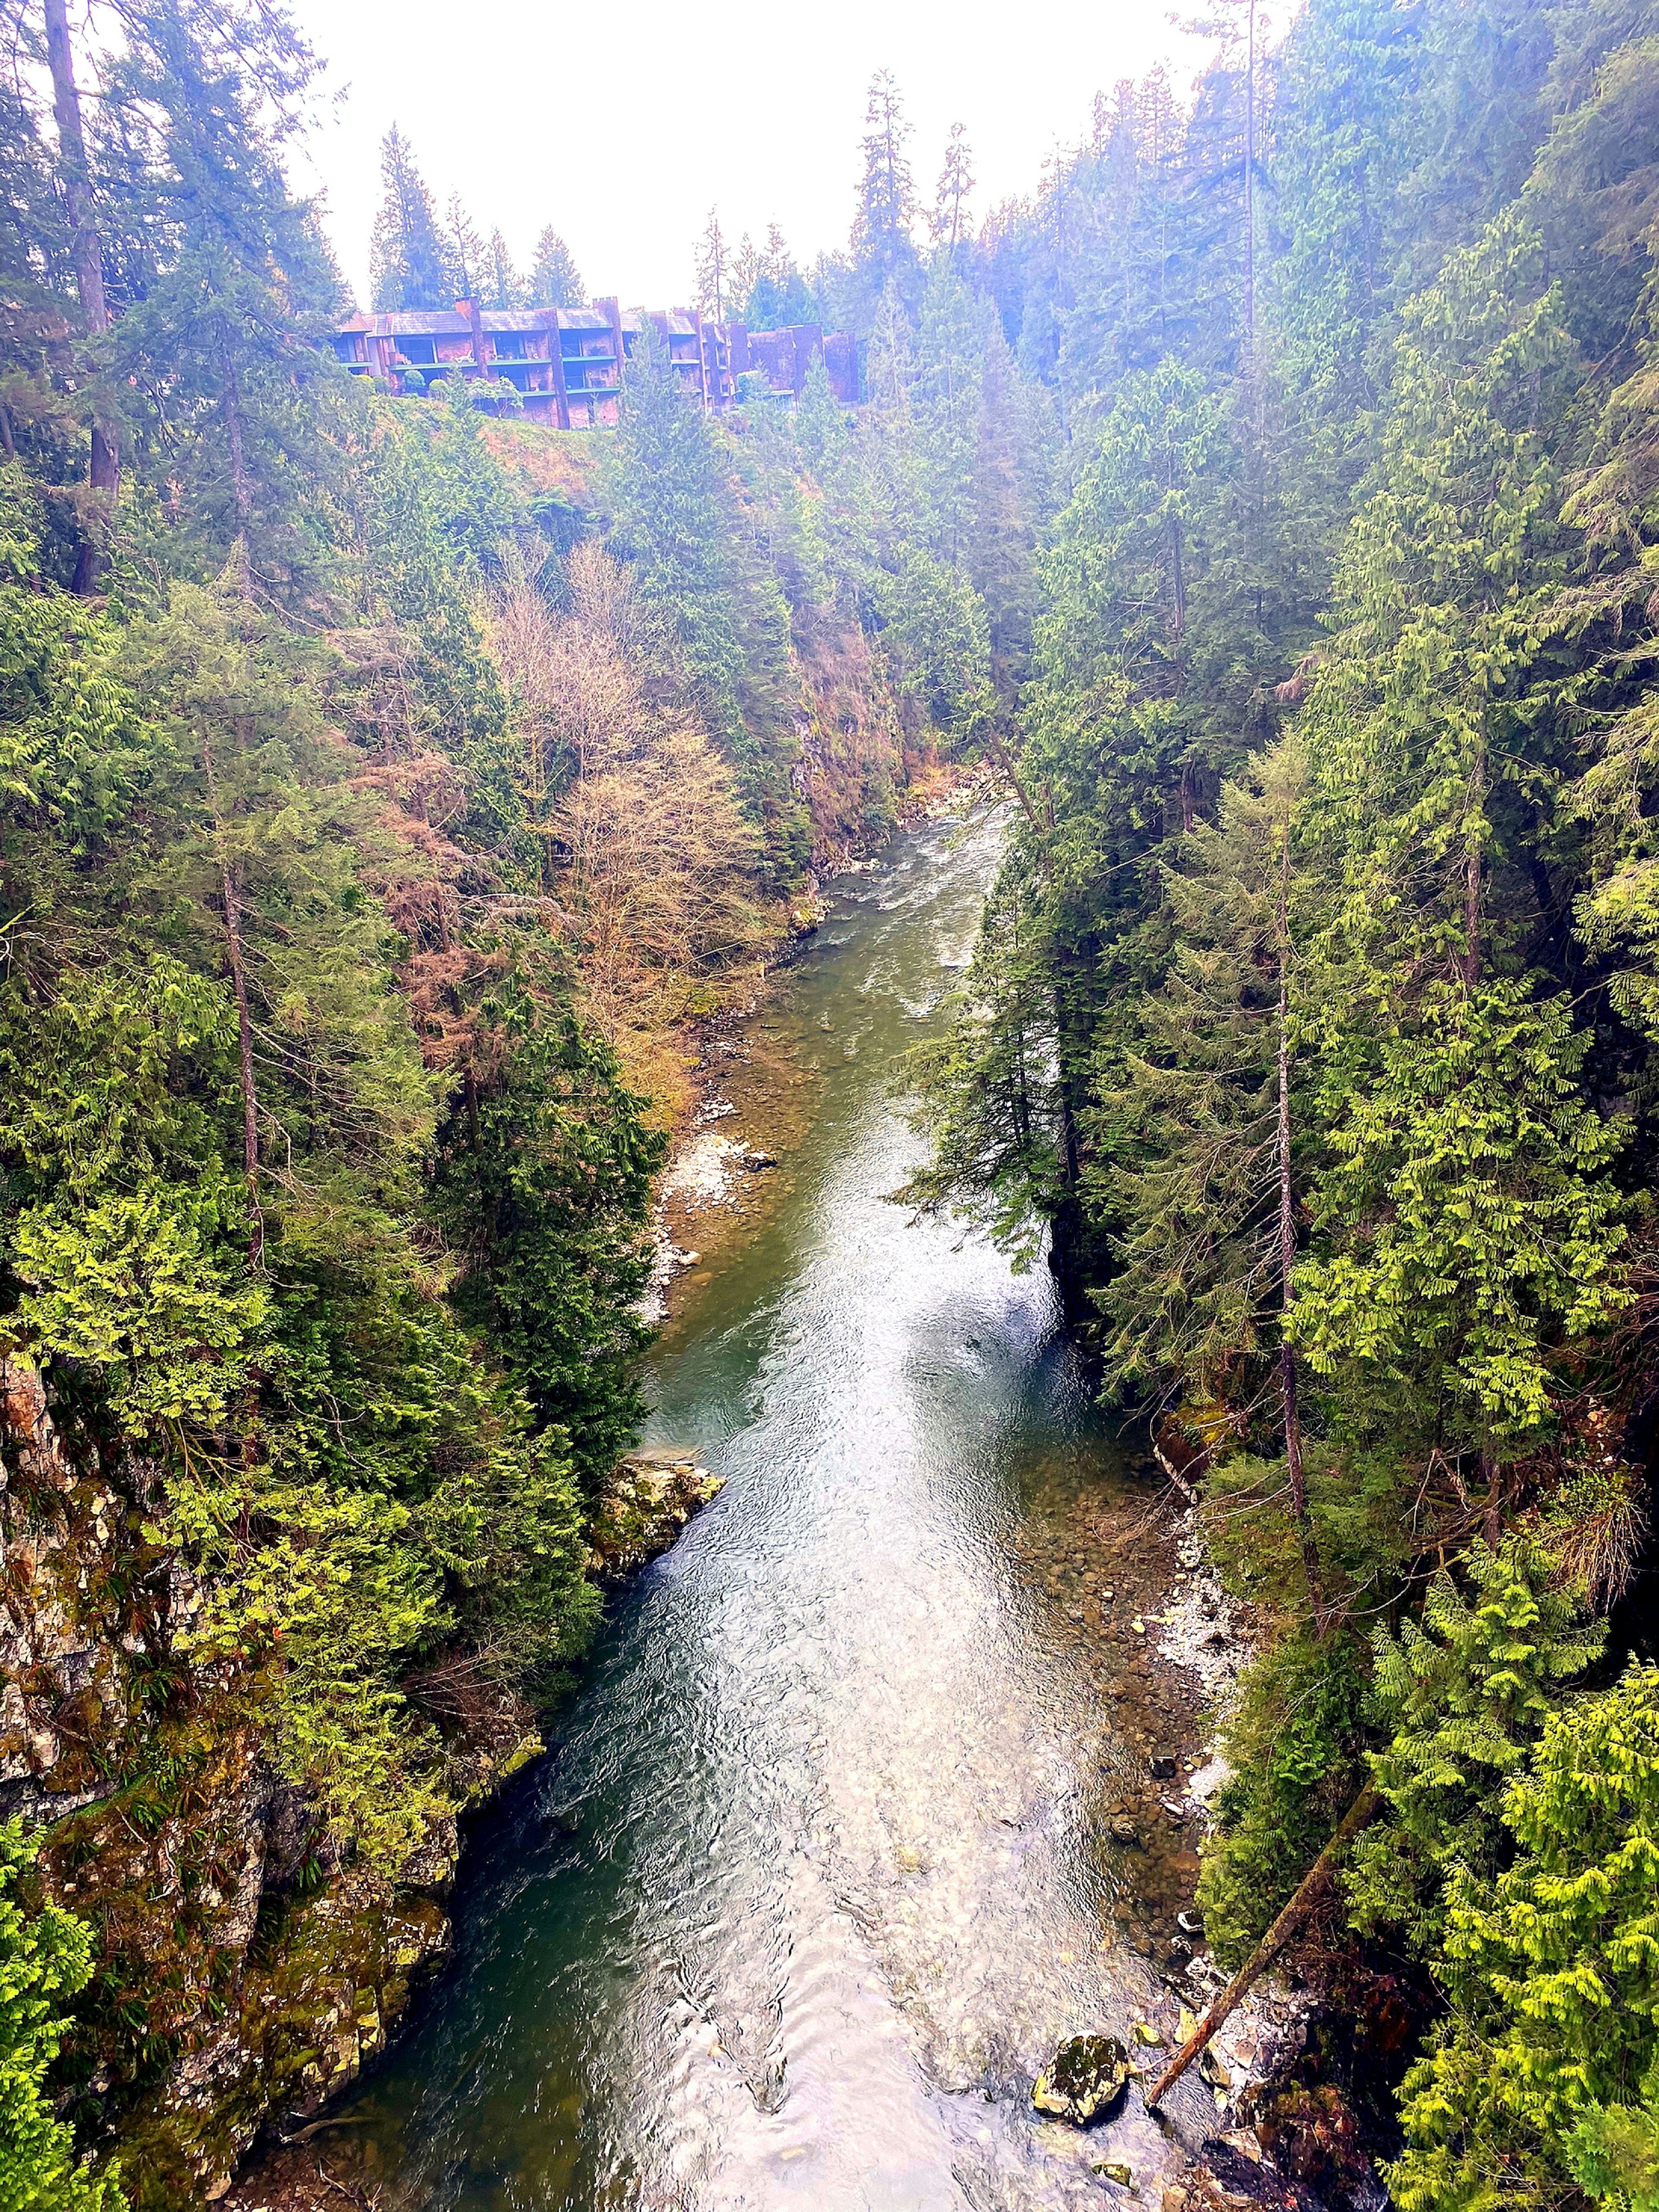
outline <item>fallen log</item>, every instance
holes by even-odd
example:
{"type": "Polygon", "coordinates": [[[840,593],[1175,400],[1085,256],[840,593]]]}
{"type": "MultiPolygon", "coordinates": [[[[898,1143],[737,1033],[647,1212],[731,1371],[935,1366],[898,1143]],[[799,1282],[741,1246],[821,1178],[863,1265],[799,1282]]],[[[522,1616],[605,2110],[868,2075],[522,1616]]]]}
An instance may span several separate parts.
{"type": "Polygon", "coordinates": [[[1353,1838],[1381,1809],[1383,1801],[1375,1785],[1368,1784],[1352,1803],[1341,1823],[1291,1897],[1248,1960],[1214,2000],[1192,2034],[1186,2039],[1144,2100],[1148,2109],[1158,2104],[1212,2039],[1240,2001],[1309,1919],[1340,1856],[1353,1838]]]}

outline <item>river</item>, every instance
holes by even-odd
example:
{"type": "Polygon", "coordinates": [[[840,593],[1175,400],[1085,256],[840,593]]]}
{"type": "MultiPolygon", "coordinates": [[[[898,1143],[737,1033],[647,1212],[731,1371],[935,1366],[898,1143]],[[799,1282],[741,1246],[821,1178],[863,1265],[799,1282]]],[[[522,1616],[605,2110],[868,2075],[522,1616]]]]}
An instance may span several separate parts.
{"type": "Polygon", "coordinates": [[[885,1202],[920,1148],[892,1102],[893,1066],[966,966],[1003,830],[994,817],[902,834],[867,874],[840,879],[824,927],[789,977],[771,1028],[816,1087],[775,1202],[751,1243],[699,1285],[653,1356],[651,1441],[692,1446],[726,1485],[675,1547],[618,1600],[546,1757],[474,1831],[456,1903],[456,1956],[347,2116],[372,2170],[399,2202],[471,2212],[596,2212],[596,2208],[902,2212],[1082,2206],[1130,2199],[1093,2167],[1121,2160],[1155,2205],[1156,2177],[1214,2118],[1209,2091],[1191,2076],[1155,2121],[1132,2089],[1122,2117],[1085,2135],[1036,2118],[1030,2080],[1058,2036],[1175,2014],[1152,1959],[1125,1940],[1124,1881],[1147,1879],[1147,1853],[1110,1844],[1103,1814],[1145,1771],[1147,1735],[1109,1700],[1099,1629],[1115,1601],[1087,1534],[1144,1516],[1150,1494],[1100,1425],[1041,1267],[1020,1277],[981,1238],[885,1202]]]}

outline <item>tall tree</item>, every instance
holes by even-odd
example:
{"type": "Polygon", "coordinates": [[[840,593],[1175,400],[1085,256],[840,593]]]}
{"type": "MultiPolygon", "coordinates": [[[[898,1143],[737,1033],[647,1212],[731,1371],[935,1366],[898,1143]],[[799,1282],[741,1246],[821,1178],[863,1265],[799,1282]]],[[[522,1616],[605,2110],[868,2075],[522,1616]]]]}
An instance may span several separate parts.
{"type": "MultiPolygon", "coordinates": [[[[44,0],[47,46],[58,140],[58,165],[71,232],[76,286],[82,321],[89,339],[99,341],[109,328],[101,246],[92,209],[92,185],[64,0],[44,0]]],[[[94,588],[100,563],[101,542],[112,523],[119,483],[119,431],[106,402],[94,416],[90,427],[91,450],[88,482],[95,510],[82,539],[76,562],[75,589],[83,596],[94,588]]]]}
{"type": "Polygon", "coordinates": [[[410,143],[394,124],[381,143],[380,166],[383,198],[375,219],[371,244],[371,302],[376,310],[434,309],[453,304],[448,282],[448,257],[431,197],[419,171],[410,143]]]}
{"type": "Polygon", "coordinates": [[[493,230],[484,252],[483,305],[490,309],[503,311],[515,309],[531,304],[528,287],[516,268],[501,230],[493,230]]]}
{"type": "Polygon", "coordinates": [[[719,322],[726,319],[728,276],[728,249],[715,210],[711,209],[696,255],[696,279],[698,305],[701,312],[719,322]]]}
{"type": "Polygon", "coordinates": [[[929,225],[935,242],[954,255],[967,238],[969,228],[968,202],[976,182],[971,172],[971,152],[967,143],[964,125],[959,122],[951,125],[929,225]]]}
{"type": "Polygon", "coordinates": [[[530,283],[536,306],[573,308],[583,305],[583,284],[570,250],[561,235],[550,227],[545,227],[538,237],[530,283]]]}
{"type": "Polygon", "coordinates": [[[447,206],[443,241],[446,252],[447,284],[456,298],[477,300],[483,289],[488,250],[458,192],[452,193],[447,206]]]}
{"type": "Polygon", "coordinates": [[[891,72],[883,69],[872,78],[866,111],[866,132],[861,143],[864,167],[851,240],[854,258],[873,301],[890,281],[908,277],[916,266],[914,232],[916,204],[913,173],[905,149],[914,129],[903,113],[902,98],[891,72]]]}

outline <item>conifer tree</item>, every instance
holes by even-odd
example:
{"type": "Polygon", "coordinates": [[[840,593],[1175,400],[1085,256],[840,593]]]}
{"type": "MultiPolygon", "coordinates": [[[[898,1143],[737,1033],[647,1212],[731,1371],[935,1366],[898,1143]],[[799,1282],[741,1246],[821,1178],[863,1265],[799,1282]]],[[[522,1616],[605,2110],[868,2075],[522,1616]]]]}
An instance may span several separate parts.
{"type": "Polygon", "coordinates": [[[453,193],[448,202],[444,240],[447,285],[457,298],[478,300],[484,288],[488,250],[458,193],[453,193]]]}
{"type": "Polygon", "coordinates": [[[736,477],[722,432],[701,408],[690,405],[649,323],[625,373],[621,424],[610,464],[620,541],[635,562],[642,599],[662,611],[684,655],[696,703],[738,771],[746,803],[764,832],[774,875],[787,882],[805,860],[804,817],[787,775],[795,745],[788,719],[788,614],[775,575],[748,559],[736,477]]]}
{"type": "Polygon", "coordinates": [[[280,167],[279,145],[301,112],[317,64],[289,21],[275,10],[207,5],[207,0],[162,0],[129,19],[127,49],[111,66],[112,92],[144,119],[146,164],[139,215],[153,224],[164,210],[170,233],[167,260],[119,316],[111,337],[115,368],[139,389],[167,391],[170,433],[178,447],[174,477],[189,520],[217,554],[240,540],[244,557],[273,589],[301,588],[315,556],[298,512],[310,489],[326,483],[332,465],[323,434],[326,370],[313,345],[341,307],[337,273],[320,241],[311,209],[290,198],[280,167]]]}
{"type": "Polygon", "coordinates": [[[530,305],[529,288],[516,269],[500,228],[492,231],[485,250],[483,306],[493,310],[507,311],[530,305]]]}
{"type": "Polygon", "coordinates": [[[901,94],[890,71],[883,70],[872,78],[866,105],[866,132],[862,143],[864,170],[851,239],[853,258],[872,306],[891,282],[908,289],[917,265],[913,232],[917,210],[913,175],[905,147],[914,128],[904,116],[901,94]]]}
{"type": "Polygon", "coordinates": [[[416,164],[412,149],[395,124],[382,142],[380,162],[383,198],[376,217],[371,243],[371,301],[376,310],[432,309],[451,306],[447,254],[430,195],[416,164]]]}
{"type": "Polygon", "coordinates": [[[1653,1902],[1659,1819],[1659,1670],[1633,1662],[1614,1687],[1575,1701],[1549,1717],[1536,1751],[1501,1799],[1501,1816],[1513,1839],[1514,1860],[1491,1881],[1458,1868],[1449,1886],[1446,1940],[1438,1964],[1451,2003],[1401,2091],[1406,2150],[1387,2172],[1391,2191],[1406,2212],[1491,2203],[1495,2182],[1510,2202],[1564,2201],[1578,2176],[1617,2203],[1621,2181],[1644,2186],[1651,2172],[1653,2087],[1659,2044],[1654,2014],[1653,1902]]]}
{"type": "Polygon", "coordinates": [[[1607,1172],[1617,1140],[1583,1103],[1575,1079],[1585,1050],[1565,997],[1540,991],[1500,960],[1510,886],[1493,878],[1489,853],[1548,723],[1526,708],[1527,674],[1547,634],[1553,474],[1536,422],[1564,351],[1553,295],[1541,288],[1535,242],[1514,218],[1502,219],[1411,307],[1395,369],[1396,403],[1383,438],[1381,486],[1355,524],[1338,581],[1344,629],[1315,683],[1303,724],[1320,782],[1319,805],[1342,878],[1339,931],[1364,961],[1370,1006],[1328,1049],[1333,1159],[1316,1205],[1324,1233],[1299,1282],[1296,1332],[1322,1372],[1351,1358],[1416,1373],[1432,1403],[1457,1407],[1458,1443],[1478,1452],[1494,1516],[1500,1487],[1497,1440],[1526,1433],[1547,1417],[1549,1335],[1604,1322],[1619,1303],[1617,1201],[1607,1172]]]}
{"type": "Polygon", "coordinates": [[[574,308],[583,304],[583,286],[574,258],[563,239],[550,227],[544,228],[538,239],[530,283],[535,306],[574,308]]]}
{"type": "Polygon", "coordinates": [[[1581,1594],[1559,1586],[1558,1563],[1529,1534],[1510,1537],[1496,1554],[1477,1540],[1463,1565],[1468,1595],[1445,1569],[1437,1573],[1425,1597],[1421,1621],[1407,1620],[1397,1638],[1379,1626],[1375,1638],[1376,1699],[1392,1731],[1388,1745],[1370,1763],[1392,1816],[1357,1841],[1345,1887],[1356,1925],[1396,1927],[1419,1956],[1437,1957],[1448,1935],[1446,1886],[1455,1878],[1489,1884],[1509,1856],[1500,1807],[1504,1790],[1543,1732],[1565,1683],[1585,1673],[1603,1648],[1604,1627],[1584,1622],[1581,1594]]]}
{"type": "Polygon", "coordinates": [[[954,258],[969,234],[968,202],[976,182],[971,172],[971,152],[966,142],[965,126],[959,122],[951,125],[929,223],[934,242],[954,258]]]}
{"type": "Polygon", "coordinates": [[[697,251],[695,270],[699,311],[718,322],[725,320],[726,313],[728,249],[715,210],[711,208],[697,251]]]}

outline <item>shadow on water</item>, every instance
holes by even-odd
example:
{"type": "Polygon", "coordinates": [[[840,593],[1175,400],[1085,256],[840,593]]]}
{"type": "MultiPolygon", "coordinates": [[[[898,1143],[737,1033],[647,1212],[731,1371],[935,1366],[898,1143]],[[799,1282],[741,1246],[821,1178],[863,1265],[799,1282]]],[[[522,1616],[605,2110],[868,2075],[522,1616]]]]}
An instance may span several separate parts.
{"type": "Polygon", "coordinates": [[[981,1240],[883,1202],[919,1151],[890,1100],[891,1069],[966,964],[1003,829],[983,819],[897,838],[873,874],[848,879],[781,1012],[795,1052],[820,1069],[819,1109],[789,1167],[793,1186],[768,1228],[703,1291],[653,1358],[651,1440],[692,1445],[728,1482],[720,1498],[613,1608],[580,1692],[541,1765],[476,1834],[457,1905],[455,1963],[354,2107],[368,2161],[400,2202],[489,2212],[517,2208],[1050,2208],[1110,2200],[1090,2161],[1123,2157],[1148,2179],[1171,2154],[1165,2136],[1138,2107],[1085,2138],[1035,2119],[1029,2084],[1056,2036],[1126,2021],[1150,2002],[1151,1968],[1100,1940],[1114,1877],[1088,1814],[1115,1747],[1075,1643],[1055,1637],[1018,1565],[1022,1528],[1060,1492],[1109,1493],[1128,1482],[1058,1327],[1045,1271],[1018,1277],[981,1240]]]}

